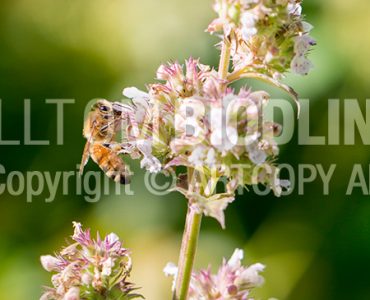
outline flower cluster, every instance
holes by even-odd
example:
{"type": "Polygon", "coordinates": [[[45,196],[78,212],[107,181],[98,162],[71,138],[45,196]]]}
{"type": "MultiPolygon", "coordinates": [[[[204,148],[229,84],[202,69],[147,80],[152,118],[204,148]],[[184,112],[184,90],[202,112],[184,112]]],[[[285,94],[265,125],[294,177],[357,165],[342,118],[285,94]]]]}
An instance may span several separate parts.
{"type": "MultiPolygon", "coordinates": [[[[231,89],[222,90],[219,78],[214,70],[201,64],[197,60],[191,59],[186,62],[186,69],[178,63],[163,65],[158,69],[157,78],[165,82],[151,85],[147,94],[133,88],[125,89],[124,95],[133,99],[133,106],[142,103],[141,107],[146,107],[147,112],[135,120],[138,127],[137,146],[143,155],[142,166],[153,172],[170,170],[174,172],[175,167],[186,166],[190,172],[179,176],[180,180],[176,189],[186,196],[192,208],[199,212],[214,217],[224,226],[224,210],[229,202],[234,201],[234,192],[240,186],[262,183],[272,188],[276,195],[280,195],[282,188],[286,183],[277,179],[278,171],[273,162],[274,157],[278,154],[278,148],[273,137],[280,133],[280,125],[264,120],[263,111],[269,100],[269,95],[263,91],[254,92],[243,89],[236,93],[231,89]],[[225,190],[216,194],[216,185],[222,178],[225,184],[225,190]]],[[[127,136],[127,130],[133,131],[131,127],[125,127],[127,136]]]]}
{"type": "Polygon", "coordinates": [[[308,35],[313,26],[303,21],[301,1],[295,0],[216,0],[214,7],[219,16],[207,27],[210,33],[223,32],[221,63],[219,71],[205,65],[194,59],[187,60],[184,66],[176,62],[160,66],[157,72],[157,79],[161,82],[149,85],[147,93],[133,87],[124,89],[123,94],[132,101],[126,104],[114,103],[115,117],[119,126],[114,127],[121,132],[117,141],[119,153],[129,154],[133,159],[140,158],[142,167],[153,173],[161,171],[175,173],[178,181],[175,189],[185,195],[189,202],[189,206],[197,212],[216,218],[224,228],[224,211],[228,204],[234,200],[236,188],[264,183],[278,196],[290,183],[278,178],[279,171],[273,163],[279,151],[274,137],[282,132],[280,126],[265,119],[264,110],[269,101],[269,95],[264,91],[252,91],[246,88],[236,91],[228,87],[232,82],[244,78],[255,78],[266,81],[287,92],[297,101],[297,95],[294,90],[279,81],[284,73],[290,68],[300,74],[307,74],[312,65],[307,58],[307,53],[316,42],[308,35]],[[223,190],[216,188],[221,180],[224,184],[223,190]],[[234,61],[229,74],[228,66],[230,60],[234,61]],[[186,173],[181,173],[182,168],[186,168],[186,173]]]}
{"type": "MultiPolygon", "coordinates": [[[[224,258],[222,265],[215,274],[212,274],[210,267],[207,269],[192,273],[189,291],[189,300],[252,300],[249,295],[254,288],[259,286],[265,281],[259,273],[265,269],[264,265],[257,263],[245,268],[241,263],[243,256],[243,251],[239,249],[236,249],[231,257],[227,262],[224,258]]],[[[164,269],[165,275],[177,277],[177,267],[170,262],[164,269]]]]}
{"type": "Polygon", "coordinates": [[[97,240],[91,239],[89,230],[83,231],[80,223],[74,223],[74,234],[71,238],[76,242],[63,249],[55,256],[47,255],[41,257],[41,263],[45,270],[55,273],[52,277],[53,288],[46,287],[45,291],[40,300],[76,300],[81,299],[85,300],[94,299],[127,299],[142,298],[142,296],[134,293],[135,288],[132,283],[127,281],[131,271],[131,260],[128,249],[123,248],[118,236],[113,233],[109,234],[102,240],[97,233],[97,240]]]}
{"type": "Polygon", "coordinates": [[[289,68],[297,74],[306,75],[312,67],[312,63],[307,59],[306,55],[315,42],[309,35],[313,27],[308,23],[303,21],[301,1],[293,0],[216,0],[214,8],[219,16],[208,26],[208,32],[213,33],[223,31],[226,35],[231,43],[233,49],[231,53],[235,70],[242,70],[246,72],[253,72],[257,70],[276,79],[280,78],[289,68]]]}

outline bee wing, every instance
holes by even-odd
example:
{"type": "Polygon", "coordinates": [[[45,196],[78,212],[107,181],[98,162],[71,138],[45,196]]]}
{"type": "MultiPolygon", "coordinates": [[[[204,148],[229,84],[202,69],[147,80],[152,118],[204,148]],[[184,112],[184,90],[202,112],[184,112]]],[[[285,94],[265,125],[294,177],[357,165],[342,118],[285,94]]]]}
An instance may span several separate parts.
{"type": "Polygon", "coordinates": [[[84,167],[87,163],[89,159],[90,155],[90,146],[93,139],[93,133],[92,133],[95,128],[95,121],[91,121],[92,116],[91,112],[86,120],[83,131],[83,135],[87,138],[87,141],[84,147],[79,173],[82,175],[84,167]]]}
{"type": "Polygon", "coordinates": [[[84,148],[81,162],[80,167],[79,173],[82,175],[84,167],[87,163],[89,159],[90,155],[90,141],[87,141],[84,148]]]}

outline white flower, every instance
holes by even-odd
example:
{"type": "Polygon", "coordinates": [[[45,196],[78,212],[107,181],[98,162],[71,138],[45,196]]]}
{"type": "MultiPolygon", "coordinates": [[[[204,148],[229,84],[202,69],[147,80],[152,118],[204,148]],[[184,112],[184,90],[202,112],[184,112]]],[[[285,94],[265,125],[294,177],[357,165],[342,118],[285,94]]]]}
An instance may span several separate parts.
{"type": "Polygon", "coordinates": [[[176,276],[178,271],[178,268],[174,263],[171,262],[167,263],[167,264],[163,270],[163,272],[164,272],[166,276],[176,276]]]}
{"type": "Polygon", "coordinates": [[[293,2],[288,4],[287,9],[289,14],[291,14],[299,16],[302,14],[302,7],[299,3],[295,3],[295,0],[293,0],[293,2]]]}
{"type": "Polygon", "coordinates": [[[256,23],[257,19],[256,14],[253,13],[249,11],[245,11],[247,12],[244,12],[241,18],[241,22],[244,27],[254,27],[256,23]]]}
{"type": "Polygon", "coordinates": [[[290,188],[291,184],[289,180],[281,180],[280,178],[279,183],[279,185],[284,188],[286,189],[290,188]]]}
{"type": "Polygon", "coordinates": [[[141,161],[141,168],[145,168],[147,170],[151,173],[157,173],[161,171],[162,167],[161,163],[160,162],[157,158],[152,155],[148,156],[144,156],[144,157],[141,161]]]}
{"type": "Polygon", "coordinates": [[[243,27],[242,31],[242,35],[244,40],[247,41],[255,35],[256,35],[258,31],[257,30],[255,27],[250,28],[246,27],[243,27]]]}
{"type": "Polygon", "coordinates": [[[266,161],[267,155],[264,151],[259,148],[257,143],[253,143],[251,144],[246,146],[249,156],[250,159],[254,164],[259,165],[265,162],[266,161]]]}
{"type": "Polygon", "coordinates": [[[211,135],[210,140],[211,144],[219,150],[221,151],[226,150],[224,147],[226,145],[223,145],[224,137],[224,135],[221,130],[214,130],[211,135]]]}
{"type": "Polygon", "coordinates": [[[255,27],[257,19],[256,15],[253,13],[248,11],[244,13],[241,18],[242,28],[242,34],[243,38],[246,42],[252,37],[257,34],[258,31],[256,27],[255,27]]]}
{"type": "Polygon", "coordinates": [[[226,119],[226,109],[220,108],[216,108],[211,110],[210,119],[211,128],[212,132],[210,138],[211,145],[213,146],[221,152],[228,151],[236,145],[238,141],[238,133],[235,127],[229,126],[225,127],[226,119]]]}
{"type": "Polygon", "coordinates": [[[119,237],[114,233],[110,233],[110,234],[106,236],[105,240],[104,240],[106,244],[110,247],[115,244],[115,243],[119,241],[119,237]]]}
{"type": "Polygon", "coordinates": [[[205,108],[205,106],[203,102],[197,99],[192,98],[188,98],[186,99],[180,99],[180,103],[179,113],[184,117],[189,117],[200,118],[204,116],[205,108]]]}
{"type": "Polygon", "coordinates": [[[137,140],[136,143],[137,148],[141,151],[144,156],[147,156],[152,155],[152,145],[151,141],[147,140],[137,140]]]}
{"type": "Polygon", "coordinates": [[[41,263],[44,269],[49,272],[56,271],[58,270],[58,265],[60,262],[61,261],[57,258],[53,256],[49,255],[44,255],[46,256],[41,256],[40,261],[41,259],[41,263]]]}
{"type": "Polygon", "coordinates": [[[123,95],[127,97],[128,98],[132,99],[135,104],[139,104],[147,108],[149,99],[149,94],[145,92],[141,91],[135,87],[128,87],[130,88],[125,88],[123,91],[123,95]]]}
{"type": "Polygon", "coordinates": [[[313,67],[313,66],[312,62],[305,57],[303,56],[296,55],[293,59],[291,63],[291,67],[292,71],[300,75],[307,75],[309,72],[313,67]]]}
{"type": "Polygon", "coordinates": [[[306,35],[302,35],[295,38],[294,51],[297,54],[295,55],[301,56],[305,55],[311,47],[312,46],[316,44],[315,40],[310,37],[311,36],[306,35]]]}
{"type": "Polygon", "coordinates": [[[40,298],[39,300],[48,300],[53,299],[52,296],[53,298],[53,293],[51,292],[45,292],[40,298]]]}
{"type": "Polygon", "coordinates": [[[180,105],[178,111],[175,115],[175,131],[181,135],[183,134],[187,137],[192,137],[201,139],[204,134],[204,129],[201,125],[199,120],[204,116],[205,108],[203,103],[199,100],[190,98],[192,99],[180,99],[180,105]]]}
{"type": "Polygon", "coordinates": [[[78,287],[71,287],[65,295],[64,294],[63,300],[79,300],[80,298],[80,291],[78,287]]]}
{"type": "Polygon", "coordinates": [[[275,195],[279,197],[284,189],[285,190],[289,190],[291,184],[289,180],[282,180],[278,178],[275,178],[273,184],[272,188],[274,192],[275,195]]]}
{"type": "Polygon", "coordinates": [[[239,268],[241,264],[241,260],[243,259],[244,255],[244,254],[243,250],[239,249],[235,249],[234,253],[233,254],[229,260],[228,263],[228,265],[234,269],[239,268]]]}
{"type": "Polygon", "coordinates": [[[149,110],[149,98],[150,100],[149,94],[139,90],[135,87],[131,87],[129,88],[125,88],[123,91],[123,95],[131,99],[134,104],[136,108],[135,113],[135,118],[137,122],[141,123],[144,121],[145,117],[149,110]]]}
{"type": "Polygon", "coordinates": [[[207,154],[207,156],[205,162],[207,165],[211,167],[215,165],[216,161],[216,153],[214,149],[215,148],[210,148],[207,154]]]}
{"type": "Polygon", "coordinates": [[[206,148],[204,146],[200,145],[193,150],[191,154],[188,158],[189,163],[190,163],[196,166],[200,166],[203,165],[204,159],[206,158],[206,154],[205,152],[206,148]]]}
{"type": "Polygon", "coordinates": [[[302,23],[303,33],[307,33],[311,31],[314,27],[313,25],[305,21],[303,21],[302,20],[301,25],[302,23]]]}
{"type": "Polygon", "coordinates": [[[256,132],[252,133],[254,134],[247,135],[244,139],[245,146],[247,147],[256,142],[257,142],[258,138],[260,137],[260,133],[256,132]]]}
{"type": "Polygon", "coordinates": [[[188,137],[201,138],[204,132],[204,130],[200,125],[198,121],[193,117],[189,118],[187,118],[186,121],[184,129],[185,135],[188,137]]]}
{"type": "Polygon", "coordinates": [[[92,283],[93,277],[92,275],[88,273],[84,273],[81,277],[81,282],[85,285],[89,286],[92,283]]]}
{"type": "Polygon", "coordinates": [[[173,276],[172,291],[176,290],[175,289],[176,281],[178,270],[178,268],[174,263],[170,262],[164,267],[163,271],[167,277],[172,276],[173,276]]]}
{"type": "Polygon", "coordinates": [[[103,262],[102,271],[102,273],[100,273],[104,276],[110,276],[112,271],[112,267],[114,266],[114,263],[111,257],[107,257],[109,258],[107,259],[103,262]]]}
{"type": "Polygon", "coordinates": [[[270,99],[270,95],[265,91],[257,91],[250,94],[249,97],[255,104],[256,105],[267,105],[267,104],[270,99]]]}
{"type": "Polygon", "coordinates": [[[226,111],[228,109],[229,105],[233,104],[235,101],[239,99],[236,95],[232,94],[226,94],[228,95],[224,96],[222,100],[223,107],[226,111]]]}
{"type": "Polygon", "coordinates": [[[263,264],[257,263],[250,266],[242,272],[241,276],[237,279],[235,283],[240,284],[244,283],[254,287],[262,285],[264,281],[263,277],[258,273],[261,272],[266,268],[263,264]]]}
{"type": "MultiPolygon", "coordinates": [[[[140,123],[144,122],[146,114],[147,114],[147,110],[143,109],[142,107],[138,107],[136,111],[135,112],[135,118],[136,122],[140,123]]],[[[135,132],[134,135],[137,135],[135,132]]]]}
{"type": "Polygon", "coordinates": [[[251,105],[249,105],[246,111],[249,116],[250,116],[252,120],[258,118],[259,111],[258,107],[255,103],[251,103],[251,105]]]}
{"type": "Polygon", "coordinates": [[[171,78],[168,71],[167,72],[168,68],[168,67],[164,65],[160,65],[157,70],[157,72],[156,77],[160,80],[169,80],[171,78]]]}
{"type": "Polygon", "coordinates": [[[265,63],[267,63],[267,64],[271,62],[275,57],[275,55],[269,51],[268,51],[265,57],[265,63]]]}
{"type": "Polygon", "coordinates": [[[239,45],[237,49],[233,44],[232,49],[232,53],[234,53],[233,57],[232,57],[235,69],[237,70],[244,68],[244,67],[253,63],[254,57],[253,53],[244,48],[247,48],[239,45]],[[242,51],[241,49],[242,47],[242,51]]]}
{"type": "Polygon", "coordinates": [[[162,166],[160,162],[156,157],[152,155],[152,145],[151,141],[147,140],[137,140],[136,145],[139,150],[144,156],[142,160],[141,161],[141,168],[145,168],[147,170],[152,173],[157,173],[162,170],[162,166]]]}
{"type": "Polygon", "coordinates": [[[76,222],[74,221],[72,222],[74,229],[74,233],[72,237],[73,238],[77,238],[83,235],[82,226],[80,222],[76,222]]]}
{"type": "Polygon", "coordinates": [[[236,128],[231,126],[228,126],[226,129],[227,139],[229,143],[228,144],[230,148],[230,149],[236,145],[238,141],[238,133],[236,128]]]}

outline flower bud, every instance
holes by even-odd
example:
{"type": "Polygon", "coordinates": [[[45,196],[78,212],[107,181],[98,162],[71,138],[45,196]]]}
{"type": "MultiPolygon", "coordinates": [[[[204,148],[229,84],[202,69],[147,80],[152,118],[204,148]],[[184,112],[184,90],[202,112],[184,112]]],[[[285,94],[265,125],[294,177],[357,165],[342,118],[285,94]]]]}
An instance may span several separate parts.
{"type": "Polygon", "coordinates": [[[50,272],[54,271],[58,271],[59,269],[60,260],[57,258],[53,256],[49,255],[44,255],[46,256],[41,256],[40,260],[43,267],[46,271],[50,272]]]}

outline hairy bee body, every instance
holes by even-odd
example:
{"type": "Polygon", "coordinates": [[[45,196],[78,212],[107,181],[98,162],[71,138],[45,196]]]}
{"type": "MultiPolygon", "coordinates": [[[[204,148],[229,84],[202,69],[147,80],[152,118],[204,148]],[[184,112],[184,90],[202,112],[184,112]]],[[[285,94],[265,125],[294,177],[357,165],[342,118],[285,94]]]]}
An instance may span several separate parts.
{"type": "Polygon", "coordinates": [[[99,166],[108,177],[112,179],[116,182],[118,182],[122,184],[126,184],[130,182],[130,178],[127,171],[126,166],[122,160],[116,152],[108,147],[100,143],[92,143],[90,146],[90,155],[94,162],[98,164],[99,166]]]}
{"type": "Polygon", "coordinates": [[[80,169],[81,174],[90,156],[94,162],[98,164],[100,168],[104,171],[106,175],[115,181],[124,184],[129,183],[130,180],[128,171],[125,164],[119,155],[115,145],[114,139],[116,131],[116,126],[120,121],[122,114],[114,109],[111,102],[104,100],[99,100],[93,107],[89,113],[84,124],[83,135],[87,139],[82,158],[80,169]]]}

